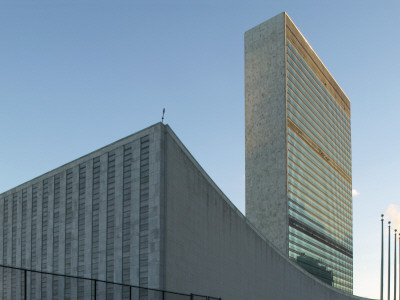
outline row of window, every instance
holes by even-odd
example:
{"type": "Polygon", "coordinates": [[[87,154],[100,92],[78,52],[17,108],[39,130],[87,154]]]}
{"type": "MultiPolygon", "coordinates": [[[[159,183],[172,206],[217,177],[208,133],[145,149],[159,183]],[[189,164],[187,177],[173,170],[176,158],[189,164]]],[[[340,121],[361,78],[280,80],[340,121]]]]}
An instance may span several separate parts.
{"type": "MultiPolygon", "coordinates": [[[[322,121],[322,126],[325,119],[327,127],[332,127],[338,130],[337,131],[327,128],[331,132],[332,136],[335,136],[341,139],[344,143],[344,145],[351,146],[351,137],[348,125],[340,119],[340,113],[343,113],[342,109],[334,111],[328,107],[333,103],[324,99],[324,95],[316,91],[314,84],[307,76],[307,72],[305,73],[299,69],[299,63],[296,58],[289,54],[288,59],[288,70],[296,87],[295,92],[306,100],[311,100],[308,108],[318,119],[314,121],[322,121]],[[318,99],[318,104],[312,101],[318,99]]],[[[336,101],[333,100],[335,105],[336,101]]]]}
{"type": "MultiPolygon", "coordinates": [[[[132,207],[131,202],[132,198],[131,194],[132,190],[132,164],[133,156],[132,149],[131,145],[125,145],[123,155],[123,190],[122,227],[123,225],[122,232],[122,282],[128,284],[131,282],[131,278],[130,274],[131,270],[131,253],[130,255],[131,247],[131,211],[132,207]]],[[[123,291],[123,298],[129,298],[129,291],[125,289],[123,291]]]]}
{"type": "Polygon", "coordinates": [[[329,112],[328,114],[332,114],[338,118],[334,123],[344,124],[343,129],[345,131],[350,135],[350,118],[346,114],[342,108],[327,90],[324,85],[317,77],[290,42],[287,40],[287,47],[288,53],[294,53],[294,59],[298,61],[298,65],[306,76],[308,80],[312,83],[312,87],[315,88],[322,97],[322,100],[325,107],[329,112]]]}
{"type": "Polygon", "coordinates": [[[304,116],[294,109],[291,100],[290,102],[291,97],[288,97],[288,108],[287,115],[290,120],[320,149],[321,149],[328,158],[334,162],[334,164],[341,168],[348,176],[351,176],[351,160],[349,156],[350,152],[345,153],[339,149],[335,149],[328,144],[322,134],[316,131],[308,121],[306,121],[304,116]]]}
{"type": "Polygon", "coordinates": [[[326,89],[289,41],[287,41],[287,106],[288,130],[288,203],[290,220],[296,220],[290,223],[289,232],[289,254],[294,260],[300,255],[305,255],[314,259],[333,272],[334,280],[334,286],[348,292],[352,292],[352,212],[351,181],[351,143],[350,120],[342,108],[326,89]]]}
{"type": "MultiPolygon", "coordinates": [[[[148,231],[149,215],[148,216],[149,208],[149,159],[150,145],[149,136],[144,136],[146,137],[141,138],[140,151],[140,205],[139,228],[139,286],[148,286],[148,258],[149,252],[148,245],[149,229],[148,231]]],[[[142,290],[140,296],[143,297],[147,296],[147,290],[142,290]]]]}
{"type": "MultiPolygon", "coordinates": [[[[74,167],[34,185],[29,189],[23,189],[19,192],[1,199],[1,212],[0,220],[3,225],[0,230],[3,242],[0,246],[2,251],[2,263],[9,264],[55,272],[64,272],[71,275],[76,269],[81,277],[85,275],[85,251],[89,245],[92,251],[91,256],[92,277],[99,278],[100,250],[100,238],[105,233],[106,267],[106,279],[114,282],[115,240],[117,236],[115,231],[117,218],[121,218],[122,274],[124,283],[132,283],[131,270],[133,261],[131,257],[133,218],[132,209],[136,208],[132,203],[132,190],[133,152],[132,143],[122,147],[123,185],[121,216],[116,216],[116,157],[115,152],[110,152],[105,164],[103,158],[98,157],[93,159],[92,175],[87,174],[89,162],[79,165],[76,176],[74,167]],[[105,232],[101,232],[100,189],[104,189],[100,183],[100,174],[104,172],[103,166],[106,166],[107,182],[107,196],[105,216],[106,220],[105,232]],[[91,241],[87,241],[87,214],[91,214],[91,241]],[[87,180],[90,176],[91,180],[91,194],[87,193],[87,180]],[[17,213],[21,221],[21,227],[17,226],[17,213]],[[16,245],[18,235],[21,239],[21,245],[16,245]],[[49,251],[50,236],[52,241],[52,252],[49,251]],[[21,256],[21,260],[17,262],[17,254],[21,256]],[[65,255],[64,263],[59,259],[65,255]],[[89,199],[91,205],[86,204],[89,199]],[[20,246],[20,253],[16,250],[20,246]],[[26,257],[30,257],[29,263],[26,257]],[[92,210],[87,209],[91,206],[92,210]]],[[[136,191],[140,194],[139,217],[141,253],[140,258],[142,283],[147,283],[147,276],[142,272],[148,268],[148,261],[143,258],[148,252],[143,245],[148,244],[149,200],[149,153],[150,145],[148,137],[141,140],[141,149],[137,149],[140,156],[140,191],[136,191]]],[[[49,282],[45,279],[40,282],[32,282],[30,289],[35,296],[40,294],[44,297],[50,286],[54,291],[59,288],[58,281],[49,282]]],[[[70,284],[65,284],[65,295],[71,293],[70,284]]],[[[78,294],[83,291],[83,286],[78,285],[78,294]]]]}
{"type": "Polygon", "coordinates": [[[346,166],[351,162],[351,152],[350,148],[346,149],[345,145],[340,137],[333,137],[329,135],[329,131],[325,128],[321,128],[315,121],[316,119],[309,110],[306,103],[304,103],[305,99],[300,95],[295,94],[297,93],[290,87],[294,87],[290,81],[288,83],[288,112],[289,112],[296,117],[291,119],[295,121],[297,119],[296,125],[303,129],[305,127],[317,137],[318,145],[331,157],[335,159],[335,163],[346,166]]]}
{"type": "Polygon", "coordinates": [[[288,180],[289,186],[292,186],[291,192],[298,197],[299,203],[303,203],[305,204],[309,203],[316,207],[314,203],[319,203],[323,205],[325,214],[330,214],[329,218],[338,224],[345,230],[349,233],[351,232],[351,219],[346,218],[343,215],[341,216],[334,212],[336,211],[340,211],[337,206],[332,200],[316,190],[313,186],[306,182],[300,175],[296,174],[293,170],[289,168],[288,171],[288,180]]]}
{"type": "Polygon", "coordinates": [[[299,159],[310,168],[314,170],[317,169],[323,173],[322,177],[326,178],[334,185],[343,191],[337,194],[342,196],[341,198],[341,203],[351,209],[352,205],[351,192],[352,185],[336,170],[332,167],[305,142],[292,131],[289,127],[288,132],[288,148],[292,153],[297,155],[299,159]]]}
{"type": "Polygon", "coordinates": [[[332,158],[342,168],[346,171],[349,172],[348,168],[351,167],[351,146],[345,142],[340,134],[339,124],[328,124],[327,120],[324,120],[314,106],[316,106],[320,100],[318,97],[311,98],[304,90],[303,83],[299,82],[300,79],[298,75],[293,75],[290,68],[288,68],[288,112],[292,116],[287,116],[296,122],[297,127],[298,126],[310,136],[313,136],[313,140],[318,141],[318,146],[332,158]]]}
{"type": "Polygon", "coordinates": [[[331,219],[338,219],[342,222],[348,225],[346,229],[351,232],[351,210],[344,209],[345,205],[342,203],[342,199],[338,193],[333,193],[326,188],[318,182],[316,177],[310,176],[309,172],[306,172],[307,169],[303,169],[297,164],[293,160],[288,160],[288,174],[294,178],[300,185],[303,185],[305,194],[313,200],[318,202],[322,201],[322,205],[326,208],[326,212],[329,212],[331,219]]]}
{"type": "Polygon", "coordinates": [[[289,257],[295,258],[299,255],[304,254],[315,259],[332,271],[334,276],[334,286],[343,290],[347,288],[352,288],[352,259],[345,255],[304,234],[291,227],[289,229],[290,234],[289,241],[289,257]]]}
{"type": "Polygon", "coordinates": [[[351,190],[351,185],[345,183],[348,182],[333,168],[328,168],[320,163],[311,155],[312,149],[304,142],[304,147],[295,140],[289,136],[288,154],[288,158],[298,165],[304,170],[316,176],[316,180],[319,180],[321,184],[329,189],[334,194],[339,198],[340,202],[343,202],[343,206],[348,206],[350,200],[351,190]],[[332,173],[333,170],[336,174],[332,173]]]}

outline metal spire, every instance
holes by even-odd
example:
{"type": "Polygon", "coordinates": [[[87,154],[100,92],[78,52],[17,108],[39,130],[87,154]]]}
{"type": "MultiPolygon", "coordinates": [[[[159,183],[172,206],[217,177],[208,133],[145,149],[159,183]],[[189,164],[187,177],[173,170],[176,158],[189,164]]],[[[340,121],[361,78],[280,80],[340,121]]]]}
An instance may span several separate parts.
{"type": "Polygon", "coordinates": [[[165,107],[164,109],[163,107],[162,118],[162,123],[164,123],[165,107]]]}

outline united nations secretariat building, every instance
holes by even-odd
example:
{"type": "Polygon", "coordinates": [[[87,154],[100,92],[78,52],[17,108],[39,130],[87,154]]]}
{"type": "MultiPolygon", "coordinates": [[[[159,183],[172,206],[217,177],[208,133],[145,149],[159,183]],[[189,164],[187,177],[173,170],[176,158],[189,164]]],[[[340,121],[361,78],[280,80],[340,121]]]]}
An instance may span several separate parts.
{"type": "Polygon", "coordinates": [[[286,13],[282,13],[245,33],[246,203],[246,217],[237,209],[205,172],[168,125],[158,123],[86,155],[0,194],[0,299],[62,299],[253,300],[272,299],[297,300],[366,299],[353,296],[352,180],[351,163],[350,101],[286,13]]]}

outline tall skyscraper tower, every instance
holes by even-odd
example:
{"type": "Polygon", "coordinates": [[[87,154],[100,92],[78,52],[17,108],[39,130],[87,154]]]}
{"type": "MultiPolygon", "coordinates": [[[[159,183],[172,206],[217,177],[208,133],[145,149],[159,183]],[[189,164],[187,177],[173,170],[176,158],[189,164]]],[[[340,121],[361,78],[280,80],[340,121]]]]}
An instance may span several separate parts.
{"type": "Polygon", "coordinates": [[[353,290],[352,209],[351,133],[350,120],[350,101],[286,13],[282,13],[253,28],[245,33],[245,65],[246,177],[246,216],[279,250],[323,281],[349,293],[353,290]]]}

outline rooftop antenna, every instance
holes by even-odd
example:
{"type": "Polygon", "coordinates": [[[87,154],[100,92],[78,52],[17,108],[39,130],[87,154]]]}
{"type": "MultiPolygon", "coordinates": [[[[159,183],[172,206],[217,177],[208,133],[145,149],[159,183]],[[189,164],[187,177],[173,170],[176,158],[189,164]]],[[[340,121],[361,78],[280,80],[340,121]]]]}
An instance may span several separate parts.
{"type": "Polygon", "coordinates": [[[165,107],[164,109],[163,107],[162,119],[162,123],[164,123],[165,107]]]}

